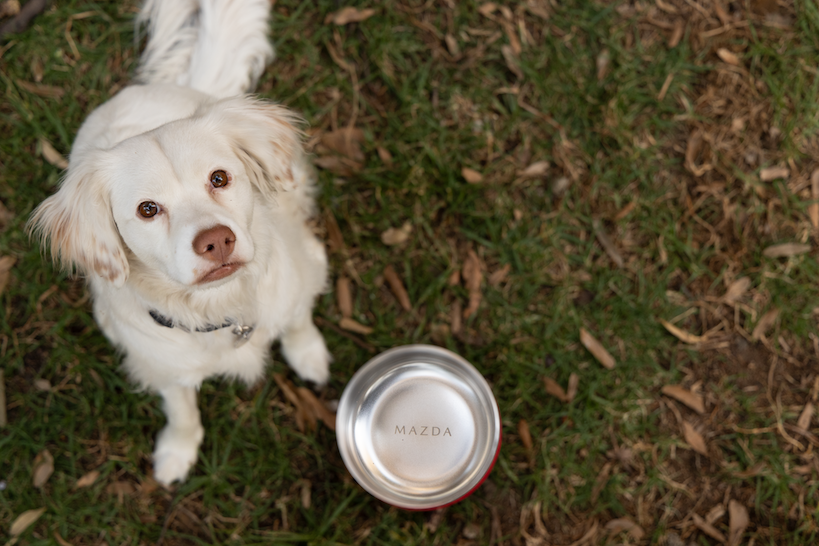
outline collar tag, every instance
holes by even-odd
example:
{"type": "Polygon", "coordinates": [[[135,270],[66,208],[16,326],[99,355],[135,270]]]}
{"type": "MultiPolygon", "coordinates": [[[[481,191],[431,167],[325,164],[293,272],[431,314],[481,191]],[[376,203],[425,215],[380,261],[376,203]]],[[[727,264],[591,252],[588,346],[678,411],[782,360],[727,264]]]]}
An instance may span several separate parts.
{"type": "Polygon", "coordinates": [[[237,337],[234,341],[234,347],[238,347],[244,344],[249,340],[252,335],[254,331],[254,327],[252,326],[237,324],[235,324],[233,328],[232,333],[237,337]]]}

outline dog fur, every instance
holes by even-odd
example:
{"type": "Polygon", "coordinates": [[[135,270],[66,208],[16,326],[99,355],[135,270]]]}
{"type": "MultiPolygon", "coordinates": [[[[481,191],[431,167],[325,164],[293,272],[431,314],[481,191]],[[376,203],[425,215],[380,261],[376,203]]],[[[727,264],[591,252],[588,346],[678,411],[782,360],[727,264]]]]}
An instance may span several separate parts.
{"type": "Polygon", "coordinates": [[[314,210],[315,176],[303,153],[298,118],[286,108],[246,96],[274,54],[267,35],[270,0],[147,0],[137,20],[147,26],[149,36],[135,82],[90,114],[78,132],[70,157],[70,165],[58,191],[39,206],[31,217],[30,228],[66,268],[84,273],[91,290],[95,317],[104,334],[124,353],[124,369],[139,386],[161,394],[168,422],[157,438],[154,454],[154,477],[163,484],[184,479],[195,462],[203,434],[195,393],[204,379],[217,375],[252,383],[262,376],[274,340],[279,339],[285,359],[301,378],[323,385],[329,377],[330,354],[311,317],[314,300],[326,287],[327,261],[324,247],[306,225],[314,210]],[[241,334],[241,326],[254,328],[247,342],[241,334]],[[147,202],[145,210],[156,214],[146,218],[138,211],[147,202]]]}

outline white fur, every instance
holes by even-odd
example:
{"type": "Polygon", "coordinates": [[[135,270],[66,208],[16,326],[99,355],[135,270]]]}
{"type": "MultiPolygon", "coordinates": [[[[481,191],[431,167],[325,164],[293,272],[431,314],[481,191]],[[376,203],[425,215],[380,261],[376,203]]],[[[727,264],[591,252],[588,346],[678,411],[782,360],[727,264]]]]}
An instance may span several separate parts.
{"type": "Polygon", "coordinates": [[[306,222],[314,211],[314,177],[302,151],[296,117],[283,107],[239,95],[254,83],[273,52],[266,35],[269,0],[147,0],[140,19],[148,22],[149,37],[139,73],[139,80],[93,112],[80,129],[71,154],[69,168],[58,192],[44,201],[32,215],[31,229],[50,242],[51,254],[69,268],[85,273],[94,299],[94,315],[103,332],[124,354],[124,366],[133,381],[162,395],[168,422],[158,437],[154,454],[155,478],[164,484],[184,479],[195,461],[203,435],[195,393],[202,381],[215,374],[251,383],[261,378],[273,341],[281,337],[283,355],[301,378],[321,384],[327,382],[331,357],[311,317],[314,299],[326,286],[327,262],[323,244],[314,237],[306,222]],[[237,271],[219,280],[203,282],[201,278],[217,265],[194,252],[193,239],[200,233],[220,224],[236,234],[231,260],[244,264],[237,271]],[[228,321],[255,327],[249,342],[236,347],[236,336],[229,327],[201,333],[195,330],[228,321]],[[146,220],[136,209],[145,200],[157,203],[161,212],[146,220]],[[213,188],[209,176],[216,170],[225,170],[231,179],[226,187],[213,188]],[[148,313],[152,310],[172,319],[179,327],[162,327],[148,313]]]}

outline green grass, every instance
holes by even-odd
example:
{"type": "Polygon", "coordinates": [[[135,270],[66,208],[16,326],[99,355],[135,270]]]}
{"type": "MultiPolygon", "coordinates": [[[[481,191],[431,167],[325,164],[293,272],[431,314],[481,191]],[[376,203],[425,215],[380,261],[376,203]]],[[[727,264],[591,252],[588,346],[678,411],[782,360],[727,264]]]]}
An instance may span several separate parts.
{"type": "MultiPolygon", "coordinates": [[[[0,199],[15,216],[0,232],[0,254],[17,257],[9,285],[0,297],[0,360],[4,367],[10,425],[0,431],[0,533],[23,511],[44,506],[47,512],[21,538],[21,544],[53,543],[55,531],[73,544],[236,543],[455,544],[471,522],[480,527],[477,543],[490,543],[494,509],[503,543],[520,543],[520,513],[539,500],[550,543],[570,544],[596,522],[628,517],[646,529],[645,543],[657,543],[673,531],[701,544],[713,543],[691,527],[689,512],[704,516],[727,495],[748,506],[751,522],[745,536],[759,544],[808,544],[817,541],[817,460],[792,448],[776,431],[752,434],[737,431],[776,425],[766,394],[774,350],[779,356],[771,394],[782,399],[784,421],[794,425],[817,376],[817,359],[809,335],[816,332],[819,291],[816,251],[786,259],[764,258],[763,248],[779,242],[816,242],[803,183],[815,166],[819,95],[819,13],[811,2],[795,1],[793,30],[768,29],[755,15],[749,28],[699,43],[694,37],[704,23],[692,18],[679,45],[669,49],[665,34],[619,3],[573,1],[551,6],[548,22],[511,5],[533,37],[520,56],[521,83],[507,66],[500,48],[509,42],[502,25],[479,14],[477,4],[384,5],[365,23],[338,28],[322,23],[337,3],[277,1],[271,29],[279,57],[260,82],[260,94],[297,110],[317,129],[349,123],[355,92],[350,74],[333,63],[328,44],[355,67],[360,97],[357,123],[366,133],[366,165],[343,182],[327,171],[320,172],[322,210],[333,210],[361,283],[354,290],[355,318],[376,328],[366,341],[381,350],[406,343],[431,343],[433,326],[447,324],[453,302],[466,303],[467,289],[446,283],[472,247],[491,273],[509,263],[510,277],[497,287],[484,283],[482,308],[464,324],[466,334],[438,340],[474,363],[493,385],[503,419],[504,446],[488,486],[448,510],[435,530],[427,526],[431,515],[392,509],[369,496],[347,475],[329,429],[298,432],[291,406],[271,379],[251,389],[210,379],[199,398],[206,437],[192,475],[172,493],[146,486],[154,437],[165,421],[155,396],[134,391],[117,368],[119,358],[93,323],[82,282],[56,271],[23,231],[32,208],[55,189],[61,172],[43,160],[36,143],[44,137],[66,155],[84,116],[127,83],[136,63],[131,3],[60,1],[9,42],[0,60],[2,152],[0,199]],[[681,417],[700,426],[709,443],[709,458],[690,451],[661,386],[700,381],[708,409],[701,417],[677,403],[681,417]],[[677,341],[658,323],[694,309],[678,326],[698,335],[722,322],[725,346],[697,351],[677,341]],[[697,179],[684,166],[687,138],[697,127],[714,137],[714,170],[697,179]],[[727,92],[717,47],[738,51],[757,95],[727,92]],[[744,356],[735,343],[773,306],[782,311],[766,345],[751,343],[752,357],[744,356]],[[579,343],[579,328],[587,328],[617,359],[617,369],[605,371],[579,343]],[[382,280],[388,263],[403,277],[415,309],[403,313],[382,280]],[[565,386],[572,372],[580,376],[577,398],[569,405],[547,395],[540,378],[547,375],[565,386]],[[31,486],[32,460],[46,447],[55,458],[55,472],[42,490],[31,486]],[[43,83],[65,89],[61,99],[39,97],[17,83],[31,81],[34,60],[43,62],[43,83]],[[716,300],[739,275],[753,280],[737,312],[716,300]],[[788,181],[758,182],[758,168],[790,160],[797,167],[788,181]],[[381,232],[411,221],[412,237],[402,248],[382,245],[381,232]],[[617,269],[594,236],[596,219],[626,259],[617,269]],[[546,179],[519,180],[514,173],[541,159],[552,165],[546,179]],[[763,113],[736,137],[728,133],[734,115],[747,115],[756,104],[763,113]],[[518,435],[518,421],[526,419],[534,440],[532,466],[518,435]],[[72,21],[71,34],[81,57],[75,60],[64,32],[70,15],[90,11],[94,15],[72,21]],[[441,36],[451,31],[465,59],[453,61],[441,36]],[[76,490],[75,480],[94,468],[102,474],[93,486],[76,490]],[[460,174],[464,165],[483,172],[483,184],[467,184],[460,174]],[[598,80],[596,61],[605,49],[610,59],[607,74],[598,80]],[[630,463],[613,458],[615,447],[632,449],[630,463]],[[563,176],[570,180],[565,194],[554,193],[552,183],[563,176]],[[377,145],[392,152],[391,168],[378,160],[377,145]],[[675,74],[662,102],[657,97],[669,72],[675,74]],[[755,165],[743,160],[749,149],[763,154],[755,165]],[[636,207],[624,218],[615,217],[630,202],[636,207]],[[59,389],[37,390],[37,378],[59,389]],[[595,483],[608,462],[609,479],[595,483]],[[736,475],[764,463],[753,476],[736,475]],[[716,95],[699,102],[710,84],[716,95]],[[121,503],[115,484],[127,484],[121,503]]],[[[328,328],[324,331],[335,361],[326,399],[338,398],[348,379],[372,355],[328,328]]],[[[315,312],[332,323],[340,318],[333,293],[321,297],[315,312]]],[[[331,254],[333,278],[345,271],[345,255],[331,254]]],[[[289,373],[275,348],[270,372],[289,373]]],[[[672,2],[684,15],[693,9],[684,2],[672,2]]],[[[727,515],[715,524],[727,534],[727,515]]]]}

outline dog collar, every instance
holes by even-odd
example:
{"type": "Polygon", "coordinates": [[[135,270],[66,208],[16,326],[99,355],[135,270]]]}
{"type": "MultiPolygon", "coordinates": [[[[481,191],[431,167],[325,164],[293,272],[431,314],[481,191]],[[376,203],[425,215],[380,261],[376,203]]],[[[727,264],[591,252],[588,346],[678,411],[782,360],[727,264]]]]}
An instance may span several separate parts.
{"type": "MultiPolygon", "coordinates": [[[[250,339],[254,331],[254,326],[242,325],[235,321],[227,320],[220,325],[209,324],[202,328],[196,328],[195,332],[205,333],[229,327],[233,327],[232,333],[237,337],[233,344],[238,347],[250,339]]],[[[176,323],[171,319],[152,309],[148,313],[156,323],[164,327],[171,328],[178,328],[186,332],[191,332],[191,330],[183,325],[176,323]]]]}

